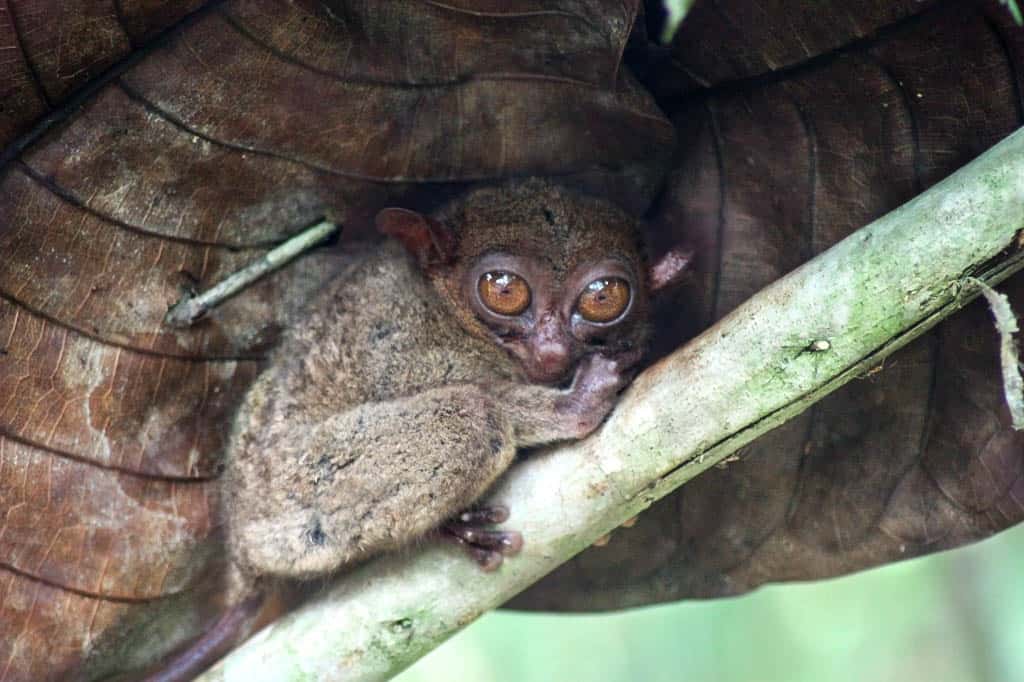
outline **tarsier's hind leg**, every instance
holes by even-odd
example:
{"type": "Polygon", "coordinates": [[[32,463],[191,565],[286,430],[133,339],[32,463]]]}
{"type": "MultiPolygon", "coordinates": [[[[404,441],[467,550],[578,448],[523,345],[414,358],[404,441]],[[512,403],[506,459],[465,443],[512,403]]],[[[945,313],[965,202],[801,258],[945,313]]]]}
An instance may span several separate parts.
{"type": "MultiPolygon", "coordinates": [[[[332,417],[266,452],[239,452],[230,494],[235,498],[231,510],[233,552],[244,569],[256,575],[273,575],[302,578],[328,573],[345,564],[420,538],[474,503],[514,458],[513,429],[483,390],[470,384],[437,388],[394,401],[364,404],[332,417]]],[[[513,536],[504,539],[506,552],[517,549],[513,536]]],[[[495,549],[502,546],[502,537],[495,536],[495,549]]],[[[487,521],[475,516],[469,521],[487,521]]],[[[484,535],[484,544],[493,536],[484,535]]]]}

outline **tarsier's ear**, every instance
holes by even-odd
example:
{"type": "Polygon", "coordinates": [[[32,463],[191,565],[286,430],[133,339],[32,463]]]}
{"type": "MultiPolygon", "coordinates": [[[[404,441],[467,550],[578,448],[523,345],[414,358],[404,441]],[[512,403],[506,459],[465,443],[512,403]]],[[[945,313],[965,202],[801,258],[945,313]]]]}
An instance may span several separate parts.
{"type": "Polygon", "coordinates": [[[378,230],[382,233],[398,240],[419,262],[422,268],[448,264],[454,260],[456,244],[455,236],[448,226],[434,219],[411,210],[399,208],[385,208],[377,214],[375,221],[378,230]]]}
{"type": "Polygon", "coordinates": [[[693,255],[691,250],[678,246],[671,249],[650,265],[648,276],[650,291],[656,292],[668,289],[680,282],[688,272],[691,264],[693,255]]]}

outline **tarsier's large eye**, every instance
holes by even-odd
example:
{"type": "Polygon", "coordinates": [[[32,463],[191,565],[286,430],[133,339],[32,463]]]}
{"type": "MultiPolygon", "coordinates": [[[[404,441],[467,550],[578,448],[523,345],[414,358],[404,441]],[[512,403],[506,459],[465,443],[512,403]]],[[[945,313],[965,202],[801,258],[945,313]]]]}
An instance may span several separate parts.
{"type": "Polygon", "coordinates": [[[504,271],[490,271],[481,276],[478,285],[480,299],[489,310],[500,315],[513,316],[519,315],[527,309],[531,301],[531,294],[529,286],[523,278],[513,273],[504,271]]]}
{"type": "Polygon", "coordinates": [[[621,316],[630,302],[630,286],[624,279],[614,277],[596,279],[586,286],[577,303],[577,309],[584,319],[591,322],[600,323],[610,322],[621,316]]]}

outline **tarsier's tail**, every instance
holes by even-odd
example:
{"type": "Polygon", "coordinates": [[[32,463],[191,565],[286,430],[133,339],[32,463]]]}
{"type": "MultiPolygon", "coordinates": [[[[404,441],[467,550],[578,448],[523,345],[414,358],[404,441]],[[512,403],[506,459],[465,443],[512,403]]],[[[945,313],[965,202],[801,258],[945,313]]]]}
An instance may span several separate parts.
{"type": "Polygon", "coordinates": [[[142,682],[188,682],[196,677],[229,651],[246,634],[245,632],[260,611],[264,601],[263,594],[255,594],[237,603],[220,616],[213,626],[184,649],[161,662],[159,668],[142,678],[142,682]]]}

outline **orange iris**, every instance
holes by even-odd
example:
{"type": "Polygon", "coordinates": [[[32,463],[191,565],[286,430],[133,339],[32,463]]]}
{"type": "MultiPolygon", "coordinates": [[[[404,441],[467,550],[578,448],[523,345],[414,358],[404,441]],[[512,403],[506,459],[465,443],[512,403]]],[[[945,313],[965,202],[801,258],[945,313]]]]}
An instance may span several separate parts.
{"type": "Polygon", "coordinates": [[[502,271],[493,271],[484,274],[479,280],[478,287],[480,298],[486,307],[493,312],[501,315],[516,316],[524,312],[531,302],[531,294],[530,289],[524,279],[513,273],[502,271]]]}
{"type": "Polygon", "coordinates": [[[612,321],[622,315],[629,303],[630,297],[630,288],[628,283],[620,278],[600,278],[590,283],[582,293],[577,304],[577,308],[583,318],[591,322],[604,323],[612,321]]]}

